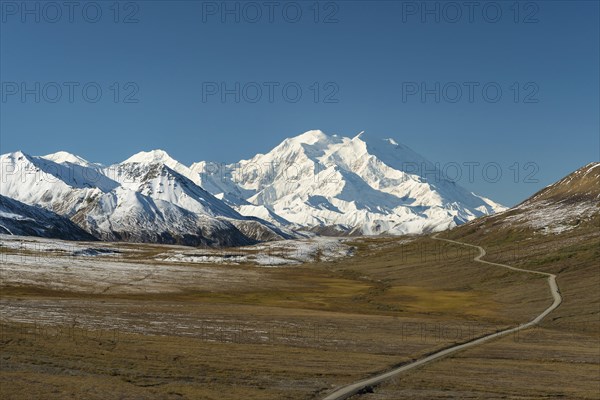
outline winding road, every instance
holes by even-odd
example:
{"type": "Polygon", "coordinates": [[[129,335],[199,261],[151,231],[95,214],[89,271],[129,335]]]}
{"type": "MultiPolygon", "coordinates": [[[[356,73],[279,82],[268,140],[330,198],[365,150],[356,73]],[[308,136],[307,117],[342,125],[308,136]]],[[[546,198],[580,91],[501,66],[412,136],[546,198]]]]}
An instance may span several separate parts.
{"type": "Polygon", "coordinates": [[[344,400],[360,392],[369,387],[379,384],[404,372],[442,358],[461,350],[476,346],[497,338],[532,327],[541,321],[561,304],[562,298],[556,280],[556,275],[542,272],[518,268],[502,264],[490,262],[481,259],[486,253],[482,247],[464,243],[448,239],[438,238],[436,233],[432,238],[438,240],[475,248],[479,250],[479,255],[473,258],[474,261],[486,264],[509,269],[515,271],[541,275],[547,277],[549,286],[553,299],[553,303],[540,314],[530,321],[520,325],[500,331],[447,348],[399,367],[373,377],[364,379],[337,389],[322,399],[324,400],[344,400]]]}

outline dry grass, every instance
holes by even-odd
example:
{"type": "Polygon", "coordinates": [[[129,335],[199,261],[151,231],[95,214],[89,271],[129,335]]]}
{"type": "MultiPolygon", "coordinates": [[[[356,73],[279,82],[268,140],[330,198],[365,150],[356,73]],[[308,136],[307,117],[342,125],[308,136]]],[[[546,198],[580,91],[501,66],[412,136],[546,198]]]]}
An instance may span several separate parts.
{"type": "MultiPolygon", "coordinates": [[[[393,399],[397,398],[430,399],[464,398],[469,399],[528,399],[551,398],[578,399],[600,399],[600,295],[600,270],[597,265],[600,258],[600,233],[598,216],[582,223],[575,229],[556,235],[543,234],[521,227],[507,227],[502,224],[503,215],[486,218],[448,232],[446,237],[484,246],[488,252],[486,259],[525,268],[555,273],[563,298],[563,303],[536,328],[472,349],[464,351],[443,360],[410,372],[377,388],[376,393],[365,395],[364,400],[393,399]]],[[[529,301],[542,294],[522,292],[522,287],[516,286],[508,300],[531,310],[529,301]]]]}
{"type": "MultiPolygon", "coordinates": [[[[159,292],[48,290],[42,283],[16,285],[3,281],[1,301],[3,312],[0,376],[0,394],[3,399],[108,399],[317,399],[332,388],[384,370],[450,344],[528,320],[551,303],[545,280],[472,262],[472,253],[467,248],[423,238],[356,239],[357,256],[332,262],[277,268],[213,265],[212,283],[200,275],[181,274],[181,289],[173,290],[177,275],[159,292]],[[219,280],[237,271],[255,276],[242,285],[232,285],[219,280]]],[[[532,386],[524,395],[542,392],[552,382],[576,383],[582,390],[566,392],[578,396],[593,392],[593,382],[587,379],[597,365],[593,347],[581,341],[574,344],[564,336],[575,335],[590,339],[590,332],[566,332],[548,326],[549,340],[531,345],[508,338],[411,373],[396,384],[382,387],[376,398],[397,398],[411,392],[410,398],[434,398],[445,393],[453,397],[487,398],[504,385],[493,374],[509,379],[515,373],[514,392],[528,380],[532,386]],[[550,361],[556,346],[561,349],[560,362],[550,361]],[[511,347],[507,361],[496,362],[511,347]],[[466,374],[455,368],[469,365],[466,374]],[[540,367],[540,375],[531,372],[540,367]]],[[[131,246],[132,254],[124,245],[122,261],[161,266],[148,258],[161,252],[161,246],[131,246]]],[[[565,296],[589,298],[589,293],[572,293],[587,284],[559,275],[559,284],[564,285],[565,296]]],[[[569,314],[580,315],[582,302],[564,305],[569,314]]]]}

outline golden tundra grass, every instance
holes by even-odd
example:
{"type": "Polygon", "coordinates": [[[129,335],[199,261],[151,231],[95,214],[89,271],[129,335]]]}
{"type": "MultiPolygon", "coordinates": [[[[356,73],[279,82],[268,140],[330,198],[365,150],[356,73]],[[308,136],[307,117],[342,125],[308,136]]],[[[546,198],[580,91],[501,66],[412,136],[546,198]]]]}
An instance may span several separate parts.
{"type": "MultiPolygon", "coordinates": [[[[398,238],[356,239],[356,256],[332,262],[270,268],[213,265],[214,270],[252,271],[259,276],[240,286],[217,282],[186,282],[185,290],[134,294],[118,290],[95,293],[53,291],[38,285],[15,285],[2,280],[2,310],[0,397],[9,399],[317,399],[332,388],[387,369],[440,348],[531,319],[551,302],[545,280],[472,262],[472,250],[423,237],[409,240],[398,238]]],[[[423,368],[380,388],[373,398],[433,398],[468,393],[471,398],[492,398],[506,390],[509,396],[556,394],[558,385],[575,387],[564,391],[568,398],[591,398],[597,385],[589,376],[598,371],[597,348],[584,340],[591,339],[585,313],[595,311],[585,304],[595,295],[591,294],[593,279],[574,272],[564,277],[557,270],[566,305],[553,318],[574,318],[561,329],[559,321],[537,334],[535,343],[525,344],[524,336],[510,337],[423,368]],[[582,322],[581,330],[573,330],[576,322],[582,322]]],[[[160,265],[151,258],[161,252],[161,246],[134,246],[141,250],[123,260],[160,265]]],[[[569,259],[588,265],[594,256],[578,250],[569,259]]],[[[504,246],[500,237],[492,245],[504,246]]],[[[521,262],[531,264],[540,257],[521,262]]],[[[548,258],[553,253],[539,250],[548,258]]],[[[502,261],[502,255],[490,255],[502,261]]]]}
{"type": "MultiPolygon", "coordinates": [[[[525,228],[515,228],[502,225],[502,215],[477,221],[444,234],[445,237],[485,246],[488,251],[486,259],[519,267],[548,272],[556,274],[564,302],[537,327],[455,355],[420,369],[414,370],[378,388],[376,393],[365,395],[364,400],[407,398],[416,399],[480,398],[485,399],[535,399],[546,398],[569,399],[600,399],[600,217],[581,222],[577,228],[559,235],[548,235],[525,228]]],[[[529,311],[529,299],[535,299],[536,295],[522,291],[517,285],[512,291],[511,301],[529,311]]]]}

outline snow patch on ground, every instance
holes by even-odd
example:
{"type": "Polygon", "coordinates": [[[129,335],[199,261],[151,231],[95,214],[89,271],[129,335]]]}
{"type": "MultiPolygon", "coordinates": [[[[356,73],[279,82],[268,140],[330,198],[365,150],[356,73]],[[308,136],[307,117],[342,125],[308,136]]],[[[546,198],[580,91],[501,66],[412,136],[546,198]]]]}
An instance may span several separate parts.
{"type": "Polygon", "coordinates": [[[194,249],[182,246],[152,245],[138,245],[115,243],[74,242],[42,238],[0,235],[0,287],[25,285],[42,287],[47,289],[94,293],[146,293],[179,292],[190,290],[215,290],[215,284],[237,287],[244,287],[250,283],[257,284],[261,275],[256,269],[227,268],[228,265],[245,264],[261,267],[274,267],[321,261],[329,261],[353,255],[354,249],[339,238],[314,238],[302,240],[272,242],[232,249],[194,249]]]}
{"type": "Polygon", "coordinates": [[[592,217],[597,211],[597,206],[588,202],[584,202],[576,204],[568,204],[545,202],[538,202],[533,205],[530,204],[517,207],[521,212],[520,214],[506,217],[505,223],[511,225],[518,225],[523,224],[536,230],[536,232],[544,234],[557,234],[567,232],[577,227],[579,221],[585,220],[592,217]]]}
{"type": "Polygon", "coordinates": [[[37,252],[38,254],[51,254],[53,253],[65,255],[83,255],[87,256],[104,255],[116,255],[120,250],[107,247],[99,247],[87,242],[64,241],[58,240],[25,236],[5,235],[0,235],[0,248],[31,252],[37,252]]]}
{"type": "MultiPolygon", "coordinates": [[[[176,292],[198,289],[198,282],[207,282],[207,290],[211,289],[215,282],[224,285],[236,285],[241,286],[258,279],[258,273],[253,271],[193,265],[177,265],[165,262],[161,263],[145,257],[144,252],[155,251],[156,247],[143,247],[122,246],[114,243],[107,243],[98,248],[91,243],[78,243],[56,240],[5,235],[0,235],[0,287],[8,286],[31,285],[53,290],[64,290],[93,293],[149,293],[176,292]]],[[[177,251],[185,251],[182,246],[177,251]]]]}
{"type": "Polygon", "coordinates": [[[172,251],[160,254],[155,258],[160,261],[186,263],[229,264],[233,265],[250,263],[260,266],[271,266],[294,265],[319,261],[323,262],[332,261],[344,257],[353,256],[354,248],[344,243],[348,239],[336,238],[314,237],[309,239],[278,241],[264,243],[232,249],[201,249],[182,252],[172,251]]]}

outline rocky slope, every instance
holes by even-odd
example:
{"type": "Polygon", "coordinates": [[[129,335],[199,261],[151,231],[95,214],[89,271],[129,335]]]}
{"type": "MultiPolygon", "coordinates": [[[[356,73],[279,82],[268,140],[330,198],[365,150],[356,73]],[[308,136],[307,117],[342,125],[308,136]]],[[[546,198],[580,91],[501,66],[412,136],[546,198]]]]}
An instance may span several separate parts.
{"type": "Polygon", "coordinates": [[[27,236],[34,236],[67,240],[93,241],[95,238],[68,219],[45,209],[28,205],[7,197],[0,195],[0,234],[27,236]]]}

